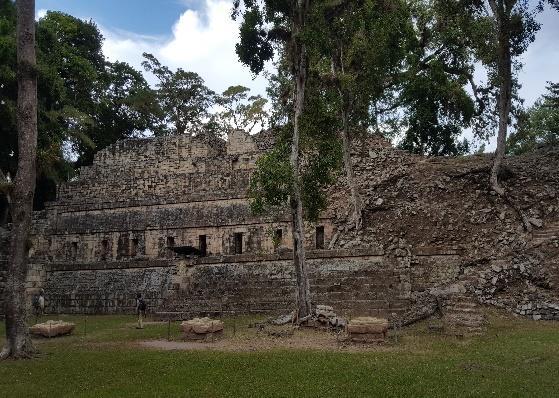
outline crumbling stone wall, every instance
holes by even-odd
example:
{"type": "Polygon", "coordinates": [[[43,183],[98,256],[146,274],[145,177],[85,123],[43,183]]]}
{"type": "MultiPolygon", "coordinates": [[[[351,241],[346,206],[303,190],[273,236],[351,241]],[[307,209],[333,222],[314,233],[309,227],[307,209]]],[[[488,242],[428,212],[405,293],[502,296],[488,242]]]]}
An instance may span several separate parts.
{"type": "MultiPolygon", "coordinates": [[[[161,316],[184,318],[201,314],[262,313],[280,313],[293,310],[295,296],[295,276],[290,254],[250,255],[178,261],[173,283],[173,293],[167,296],[159,312],[161,316]]],[[[409,267],[401,264],[409,264],[408,257],[396,257],[372,250],[349,251],[338,250],[330,252],[312,251],[307,254],[313,303],[334,306],[339,314],[350,316],[357,314],[391,317],[405,312],[408,307],[412,290],[409,267]]],[[[451,265],[460,259],[452,254],[438,253],[426,263],[424,255],[415,260],[420,267],[451,265]]]]}

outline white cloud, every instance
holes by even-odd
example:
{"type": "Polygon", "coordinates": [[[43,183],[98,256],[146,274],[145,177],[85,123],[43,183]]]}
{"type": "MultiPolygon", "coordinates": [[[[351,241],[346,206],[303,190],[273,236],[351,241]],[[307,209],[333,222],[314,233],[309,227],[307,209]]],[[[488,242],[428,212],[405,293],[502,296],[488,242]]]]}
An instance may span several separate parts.
{"type": "MultiPolygon", "coordinates": [[[[265,94],[266,80],[260,76],[254,79],[247,67],[240,63],[235,52],[235,46],[238,37],[239,23],[231,19],[231,2],[226,0],[205,0],[205,8],[201,10],[189,9],[183,13],[173,27],[171,37],[166,38],[158,37],[143,36],[127,32],[112,30],[104,27],[100,27],[106,39],[104,43],[104,52],[108,59],[112,61],[118,60],[126,62],[141,70],[142,52],[152,53],[164,64],[173,69],[180,68],[198,73],[205,80],[208,87],[217,92],[221,92],[231,85],[241,84],[252,89],[255,94],[265,94]]],[[[152,79],[148,77],[152,84],[152,79]]]]}
{"type": "Polygon", "coordinates": [[[48,10],[44,9],[40,9],[37,11],[36,18],[37,20],[42,18],[46,16],[48,10]]]}

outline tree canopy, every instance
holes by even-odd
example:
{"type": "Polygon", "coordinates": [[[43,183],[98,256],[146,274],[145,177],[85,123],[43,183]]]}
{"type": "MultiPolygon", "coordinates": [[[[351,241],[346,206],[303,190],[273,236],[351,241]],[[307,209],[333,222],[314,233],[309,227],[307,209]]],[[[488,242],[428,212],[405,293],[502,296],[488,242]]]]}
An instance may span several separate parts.
{"type": "Polygon", "coordinates": [[[153,126],[155,135],[178,135],[185,134],[190,135],[201,129],[204,124],[210,116],[210,108],[214,105],[216,100],[215,93],[206,86],[204,80],[197,73],[186,71],[181,68],[174,71],[160,63],[158,59],[151,54],[144,53],[145,60],[141,63],[145,70],[153,74],[158,80],[156,87],[155,96],[158,105],[157,116],[157,123],[153,126]]]}
{"type": "MultiPolygon", "coordinates": [[[[60,180],[68,178],[79,165],[90,163],[95,152],[120,139],[138,135],[151,128],[154,122],[153,93],[142,74],[125,63],[119,62],[112,63],[107,61],[102,52],[102,36],[95,24],[60,12],[49,12],[36,23],[38,87],[38,147],[37,151],[39,174],[38,197],[42,196],[49,180],[60,180]]],[[[0,147],[0,168],[6,173],[14,174],[17,161],[17,145],[15,123],[16,79],[15,26],[15,6],[11,0],[0,0],[0,116],[0,141],[7,144],[0,147]]]]}
{"type": "Polygon", "coordinates": [[[519,154],[531,151],[542,145],[555,145],[559,143],[559,91],[556,84],[550,83],[548,87],[548,94],[542,96],[536,103],[520,116],[516,131],[510,135],[507,143],[508,153],[519,154]]]}

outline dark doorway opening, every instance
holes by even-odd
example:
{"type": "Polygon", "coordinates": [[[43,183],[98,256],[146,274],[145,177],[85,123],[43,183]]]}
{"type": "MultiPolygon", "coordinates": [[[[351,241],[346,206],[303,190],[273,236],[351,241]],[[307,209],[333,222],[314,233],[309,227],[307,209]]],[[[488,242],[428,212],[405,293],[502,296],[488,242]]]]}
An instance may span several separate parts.
{"type": "Polygon", "coordinates": [[[174,237],[167,237],[166,241],[167,253],[167,257],[171,257],[170,258],[174,257],[175,252],[174,252],[173,248],[175,247],[175,241],[174,237]]]}
{"type": "Polygon", "coordinates": [[[234,254],[241,254],[243,253],[243,249],[242,245],[243,241],[243,233],[234,233],[234,254]]]}
{"type": "Polygon", "coordinates": [[[207,254],[207,239],[206,235],[199,235],[199,246],[200,256],[205,257],[207,254]]]}
{"type": "Polygon", "coordinates": [[[137,256],[138,252],[139,240],[138,238],[134,238],[131,240],[130,255],[132,257],[133,257],[137,256]]]}
{"type": "Polygon", "coordinates": [[[324,226],[318,226],[316,227],[315,240],[315,245],[316,249],[324,249],[325,238],[324,233],[324,226]]]}
{"type": "Polygon", "coordinates": [[[101,243],[101,259],[102,261],[106,261],[109,255],[109,244],[108,240],[104,239],[101,243]]]}

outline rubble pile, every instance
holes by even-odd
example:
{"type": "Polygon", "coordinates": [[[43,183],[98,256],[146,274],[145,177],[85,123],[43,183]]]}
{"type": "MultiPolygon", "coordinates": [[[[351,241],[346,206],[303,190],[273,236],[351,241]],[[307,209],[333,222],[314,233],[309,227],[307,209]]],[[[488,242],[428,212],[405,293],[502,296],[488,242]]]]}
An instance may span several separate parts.
{"type": "Polygon", "coordinates": [[[347,323],[346,319],[338,316],[334,311],[333,306],[321,305],[316,305],[309,316],[298,320],[295,319],[295,313],[286,314],[270,320],[267,322],[272,325],[278,326],[295,323],[297,320],[300,325],[307,327],[331,329],[343,329],[347,323]]]}
{"type": "Polygon", "coordinates": [[[310,318],[304,322],[304,326],[323,328],[342,328],[347,324],[346,320],[338,316],[334,311],[333,307],[325,305],[317,305],[314,309],[312,314],[310,318]]]}
{"type": "MultiPolygon", "coordinates": [[[[355,174],[364,203],[363,230],[354,231],[350,193],[343,177],[331,191],[331,203],[336,204],[329,210],[335,215],[338,235],[334,246],[342,248],[359,247],[388,247],[394,238],[404,239],[413,247],[439,245],[463,247],[471,258],[490,254],[496,255],[523,248],[532,237],[524,230],[518,214],[508,201],[492,192],[488,184],[491,156],[481,155],[453,158],[425,158],[392,148],[381,147],[359,157],[354,154],[355,174]]],[[[509,200],[522,210],[536,232],[559,219],[559,174],[556,169],[559,162],[559,147],[533,154],[508,158],[501,180],[507,191],[509,200]]]]}
{"type": "MultiPolygon", "coordinates": [[[[556,289],[559,284],[559,198],[559,147],[548,147],[529,154],[507,158],[499,178],[507,193],[505,197],[500,197],[489,188],[489,176],[493,156],[487,154],[461,157],[427,158],[410,154],[382,144],[365,153],[356,150],[352,153],[356,178],[364,205],[362,230],[355,230],[350,192],[343,177],[330,191],[333,205],[329,210],[335,217],[335,232],[331,248],[378,248],[386,254],[408,259],[409,264],[416,264],[414,249],[431,247],[460,250],[463,265],[458,274],[449,276],[452,280],[448,285],[412,294],[410,309],[392,322],[405,325],[452,308],[452,296],[443,290],[453,287],[454,295],[467,293],[471,303],[489,304],[535,319],[559,319],[559,302],[556,289]],[[526,229],[521,217],[529,221],[530,227],[526,229]]],[[[474,329],[483,324],[483,319],[472,323],[474,329]]]]}

